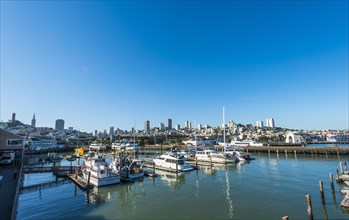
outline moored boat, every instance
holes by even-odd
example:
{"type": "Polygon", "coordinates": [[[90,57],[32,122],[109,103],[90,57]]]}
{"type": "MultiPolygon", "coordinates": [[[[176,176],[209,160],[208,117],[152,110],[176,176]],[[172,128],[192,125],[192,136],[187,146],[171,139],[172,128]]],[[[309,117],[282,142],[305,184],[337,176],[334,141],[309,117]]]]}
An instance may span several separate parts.
{"type": "Polygon", "coordinates": [[[195,158],[197,161],[214,163],[218,163],[222,164],[233,163],[237,162],[237,158],[233,155],[226,154],[217,152],[216,150],[208,149],[207,150],[197,151],[195,155],[195,158]]]}
{"type": "Polygon", "coordinates": [[[189,164],[185,162],[185,158],[181,155],[176,152],[168,152],[152,160],[156,166],[162,167],[166,169],[177,170],[181,172],[183,172],[193,170],[193,167],[189,164]]]}
{"type": "Polygon", "coordinates": [[[115,169],[114,171],[111,167],[110,164],[108,164],[105,157],[100,155],[98,155],[94,152],[93,153],[92,151],[86,159],[82,168],[82,172],[84,179],[88,181],[89,177],[90,179],[90,183],[97,187],[115,184],[120,183],[121,178],[119,173],[117,173],[115,169]]]}

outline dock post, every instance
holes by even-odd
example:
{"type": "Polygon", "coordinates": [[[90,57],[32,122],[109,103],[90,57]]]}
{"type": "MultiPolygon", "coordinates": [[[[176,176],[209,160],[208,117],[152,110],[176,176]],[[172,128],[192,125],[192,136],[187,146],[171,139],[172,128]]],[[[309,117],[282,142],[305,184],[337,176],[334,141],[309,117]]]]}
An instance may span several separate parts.
{"type": "Polygon", "coordinates": [[[287,157],[287,150],[285,150],[285,154],[287,157]]]}
{"type": "Polygon", "coordinates": [[[288,216],[284,216],[283,215],[282,220],[288,220],[289,219],[288,216]]]}
{"type": "Polygon", "coordinates": [[[196,169],[198,165],[198,161],[197,158],[195,158],[196,160],[196,169]]]}
{"type": "Polygon", "coordinates": [[[297,151],[295,149],[294,151],[295,157],[297,155],[297,151]]]}
{"type": "Polygon", "coordinates": [[[335,192],[334,188],[333,177],[331,173],[329,173],[330,182],[332,193],[334,193],[335,192]]]}
{"type": "Polygon", "coordinates": [[[340,182],[338,169],[336,169],[336,182],[339,183],[340,182]]]}
{"type": "Polygon", "coordinates": [[[155,173],[155,163],[153,163],[153,173],[155,173]]]}
{"type": "Polygon", "coordinates": [[[342,175],[343,173],[343,171],[342,162],[340,162],[340,169],[342,175]]]}
{"type": "Polygon", "coordinates": [[[309,220],[313,220],[312,206],[311,201],[311,197],[308,193],[305,197],[306,198],[306,202],[307,208],[308,218],[309,220]]]}
{"type": "Polygon", "coordinates": [[[89,172],[88,175],[88,179],[87,186],[91,185],[90,184],[90,180],[91,172],[89,172]]]}
{"type": "Polygon", "coordinates": [[[276,153],[279,154],[279,150],[276,150],[276,153]]]}
{"type": "Polygon", "coordinates": [[[178,161],[176,161],[176,173],[178,173],[178,161]]]}
{"type": "Polygon", "coordinates": [[[75,172],[75,179],[77,179],[78,173],[78,167],[76,167],[75,172]]]}
{"type": "Polygon", "coordinates": [[[321,181],[319,181],[319,183],[321,198],[322,204],[325,204],[325,200],[323,186],[323,182],[321,181]]]}
{"type": "Polygon", "coordinates": [[[212,158],[210,154],[210,165],[212,168],[212,158]]]}

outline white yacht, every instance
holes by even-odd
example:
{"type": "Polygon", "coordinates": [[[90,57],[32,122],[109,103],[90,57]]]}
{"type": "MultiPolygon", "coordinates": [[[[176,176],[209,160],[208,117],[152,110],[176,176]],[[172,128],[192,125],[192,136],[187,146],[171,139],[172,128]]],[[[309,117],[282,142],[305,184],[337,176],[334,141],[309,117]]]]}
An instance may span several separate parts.
{"type": "Polygon", "coordinates": [[[181,155],[180,155],[176,152],[168,152],[162,155],[157,158],[153,159],[153,161],[155,164],[157,166],[169,169],[173,169],[174,170],[178,169],[178,171],[183,172],[193,170],[193,167],[189,164],[185,162],[185,158],[181,155]]]}
{"type": "Polygon", "coordinates": [[[243,151],[241,148],[237,147],[229,146],[229,145],[225,147],[225,151],[224,153],[235,156],[238,160],[238,161],[242,161],[241,162],[249,160],[253,160],[253,159],[249,153],[243,151]]]}
{"type": "Polygon", "coordinates": [[[121,156],[119,157],[114,159],[112,163],[111,164],[112,169],[120,174],[122,180],[125,181],[133,181],[140,178],[144,177],[143,165],[144,161],[142,160],[134,159],[130,159],[126,156],[121,156]]]}
{"type": "Polygon", "coordinates": [[[105,146],[101,144],[93,143],[89,145],[89,149],[92,150],[106,150],[106,146],[105,146]]]}
{"type": "Polygon", "coordinates": [[[195,159],[198,161],[207,162],[218,163],[225,164],[229,163],[233,163],[237,162],[237,158],[233,155],[228,154],[220,153],[215,150],[209,149],[201,151],[197,151],[195,155],[195,159]]]}
{"type": "Polygon", "coordinates": [[[97,187],[114,184],[120,183],[121,177],[119,173],[112,169],[110,165],[106,162],[106,158],[104,156],[98,155],[94,152],[93,153],[92,151],[86,159],[82,168],[82,173],[85,180],[88,181],[89,175],[90,172],[90,183],[97,187]]]}

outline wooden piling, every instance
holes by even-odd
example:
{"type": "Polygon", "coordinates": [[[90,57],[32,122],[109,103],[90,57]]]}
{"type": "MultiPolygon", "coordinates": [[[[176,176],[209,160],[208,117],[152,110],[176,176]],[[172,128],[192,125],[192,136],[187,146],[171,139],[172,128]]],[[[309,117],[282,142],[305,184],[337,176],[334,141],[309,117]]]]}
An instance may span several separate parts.
{"type": "Polygon", "coordinates": [[[319,183],[321,198],[322,204],[325,204],[325,200],[323,186],[323,182],[321,181],[319,181],[319,183]]]}
{"type": "Polygon", "coordinates": [[[333,177],[331,173],[329,173],[330,182],[332,194],[333,193],[335,192],[334,188],[333,177]]]}
{"type": "Polygon", "coordinates": [[[336,169],[336,182],[339,183],[340,182],[338,169],[336,169]]]}
{"type": "Polygon", "coordinates": [[[279,150],[276,150],[277,154],[279,154],[279,150]]]}
{"type": "Polygon", "coordinates": [[[340,162],[340,170],[341,174],[345,173],[343,171],[342,162],[340,162]]]}
{"type": "Polygon", "coordinates": [[[76,167],[75,172],[75,179],[77,179],[78,175],[78,167],[76,167]]]}
{"type": "Polygon", "coordinates": [[[306,198],[306,202],[307,208],[308,218],[309,220],[313,220],[313,214],[312,210],[311,197],[308,193],[305,197],[306,198]]]}
{"type": "Polygon", "coordinates": [[[176,173],[178,173],[178,161],[176,161],[176,173]]]}
{"type": "Polygon", "coordinates": [[[282,220],[289,220],[288,216],[284,216],[283,215],[282,220]]]}
{"type": "Polygon", "coordinates": [[[91,172],[88,173],[88,178],[87,185],[90,185],[90,180],[91,172]]]}

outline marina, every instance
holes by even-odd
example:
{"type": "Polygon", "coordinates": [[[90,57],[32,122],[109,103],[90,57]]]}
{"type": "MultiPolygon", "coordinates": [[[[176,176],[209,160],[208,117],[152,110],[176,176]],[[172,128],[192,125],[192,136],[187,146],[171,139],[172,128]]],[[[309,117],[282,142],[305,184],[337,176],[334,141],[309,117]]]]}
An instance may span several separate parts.
{"type": "MultiPolygon", "coordinates": [[[[312,206],[314,218],[324,218],[326,211],[327,219],[348,219],[348,213],[342,210],[342,204],[346,204],[342,195],[341,191],[345,184],[340,182],[335,185],[335,192],[331,194],[330,185],[326,182],[329,173],[335,173],[336,169],[340,169],[340,163],[349,159],[347,156],[339,157],[335,155],[305,155],[301,154],[296,157],[288,157],[284,154],[279,154],[254,153],[255,160],[249,162],[226,165],[198,166],[197,170],[181,173],[174,173],[156,169],[157,178],[146,177],[136,181],[101,187],[96,187],[92,189],[82,190],[72,182],[64,182],[52,188],[43,187],[36,190],[22,192],[19,196],[17,219],[41,219],[49,215],[53,218],[69,218],[73,217],[79,219],[93,218],[116,219],[120,218],[135,219],[165,219],[166,215],[176,209],[181,208],[181,212],[175,215],[175,219],[185,218],[189,215],[191,219],[278,219],[286,215],[293,219],[307,219],[306,203],[303,197],[310,193],[312,197],[312,206]],[[320,179],[324,180],[324,196],[326,200],[325,210],[322,204],[317,185],[320,179]],[[55,211],[50,201],[54,204],[60,204],[65,211],[60,212],[55,211]],[[33,209],[43,209],[43,213],[32,212],[33,209]],[[254,203],[249,199],[250,195],[254,195],[254,203]],[[263,205],[257,207],[252,205],[256,202],[263,205]],[[284,200],[288,200],[288,206],[283,205],[284,200]],[[256,213],[249,211],[252,206],[256,213]],[[206,214],[199,210],[209,210],[206,214]],[[264,178],[255,178],[262,174],[264,178]]],[[[31,178],[36,175],[43,175],[43,179],[51,175],[53,181],[55,177],[48,173],[40,173],[36,174],[25,174],[24,185],[29,184],[31,178]]],[[[345,174],[346,168],[343,163],[342,168],[345,174]]],[[[62,165],[69,162],[62,161],[62,165]]],[[[75,178],[73,173],[71,179],[75,178]]]]}

